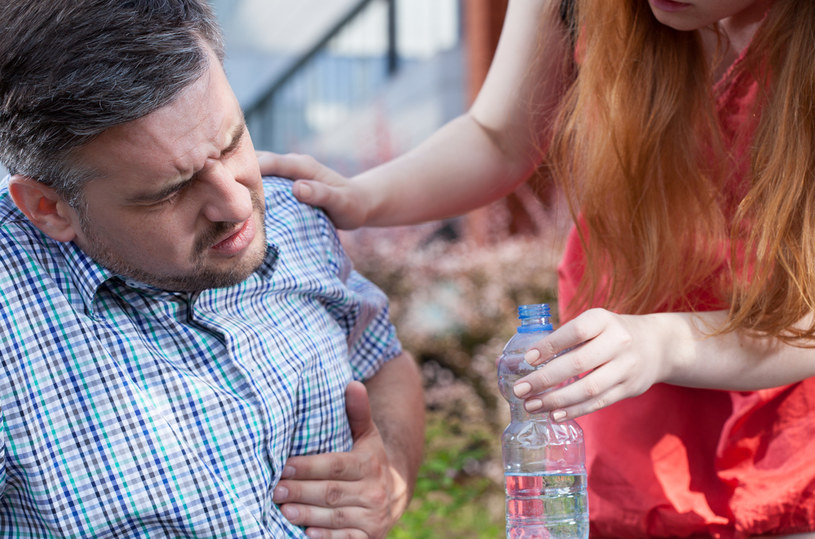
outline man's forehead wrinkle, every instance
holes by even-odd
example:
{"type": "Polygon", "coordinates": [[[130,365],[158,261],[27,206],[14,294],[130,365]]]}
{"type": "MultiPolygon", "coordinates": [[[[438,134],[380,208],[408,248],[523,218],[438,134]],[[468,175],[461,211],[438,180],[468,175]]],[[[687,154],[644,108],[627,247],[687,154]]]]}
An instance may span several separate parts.
{"type": "Polygon", "coordinates": [[[206,159],[219,143],[218,139],[224,136],[220,132],[219,119],[215,115],[207,113],[197,114],[189,112],[191,108],[202,110],[206,107],[207,100],[206,91],[210,76],[208,72],[194,83],[174,102],[156,111],[149,122],[149,135],[160,155],[165,156],[164,165],[173,168],[183,174],[190,174],[202,166],[206,159]],[[186,101],[185,106],[178,108],[179,101],[186,101]],[[191,140],[190,133],[195,134],[191,140]],[[183,116],[180,110],[184,111],[183,116]]]}

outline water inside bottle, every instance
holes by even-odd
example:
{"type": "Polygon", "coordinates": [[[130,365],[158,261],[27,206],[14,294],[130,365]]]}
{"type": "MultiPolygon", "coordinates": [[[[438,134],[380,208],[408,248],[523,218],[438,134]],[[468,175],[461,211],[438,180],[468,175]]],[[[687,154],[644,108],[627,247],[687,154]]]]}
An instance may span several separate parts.
{"type": "Polygon", "coordinates": [[[506,474],[506,491],[507,539],[571,539],[588,537],[587,509],[585,501],[586,481],[585,474],[554,473],[556,474],[506,474]]]}

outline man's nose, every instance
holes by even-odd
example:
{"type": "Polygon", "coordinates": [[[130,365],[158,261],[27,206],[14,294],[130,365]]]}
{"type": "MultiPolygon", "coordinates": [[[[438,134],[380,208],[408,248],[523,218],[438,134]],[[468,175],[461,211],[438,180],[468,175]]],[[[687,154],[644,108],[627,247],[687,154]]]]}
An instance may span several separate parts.
{"type": "Polygon", "coordinates": [[[210,222],[230,222],[239,223],[245,221],[252,215],[253,207],[250,190],[237,180],[234,174],[221,164],[217,164],[207,175],[206,182],[206,197],[203,210],[204,215],[210,222]]]}

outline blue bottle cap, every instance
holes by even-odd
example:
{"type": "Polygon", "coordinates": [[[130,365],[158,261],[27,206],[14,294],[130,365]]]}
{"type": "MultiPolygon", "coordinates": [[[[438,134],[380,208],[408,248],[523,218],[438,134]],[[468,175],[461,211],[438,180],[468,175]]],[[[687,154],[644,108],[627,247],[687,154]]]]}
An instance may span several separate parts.
{"type": "Polygon", "coordinates": [[[518,307],[518,318],[522,320],[532,318],[542,318],[550,316],[550,308],[549,304],[530,304],[526,305],[522,305],[518,307]]]}

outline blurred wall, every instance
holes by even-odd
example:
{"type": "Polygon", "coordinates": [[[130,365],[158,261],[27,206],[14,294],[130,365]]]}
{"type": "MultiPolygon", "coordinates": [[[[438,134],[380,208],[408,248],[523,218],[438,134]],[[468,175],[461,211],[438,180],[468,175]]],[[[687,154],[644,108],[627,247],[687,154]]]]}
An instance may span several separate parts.
{"type": "MultiPolygon", "coordinates": [[[[347,175],[372,166],[410,149],[444,123],[463,112],[468,102],[466,47],[464,43],[462,12],[468,4],[459,0],[358,0],[322,35],[315,36],[311,49],[282,60],[281,65],[288,65],[277,79],[270,82],[266,91],[256,92],[242,101],[256,147],[283,153],[289,152],[308,153],[347,175]]],[[[233,77],[233,84],[240,87],[240,81],[233,77]]],[[[237,89],[244,97],[250,94],[237,89]]]]}

